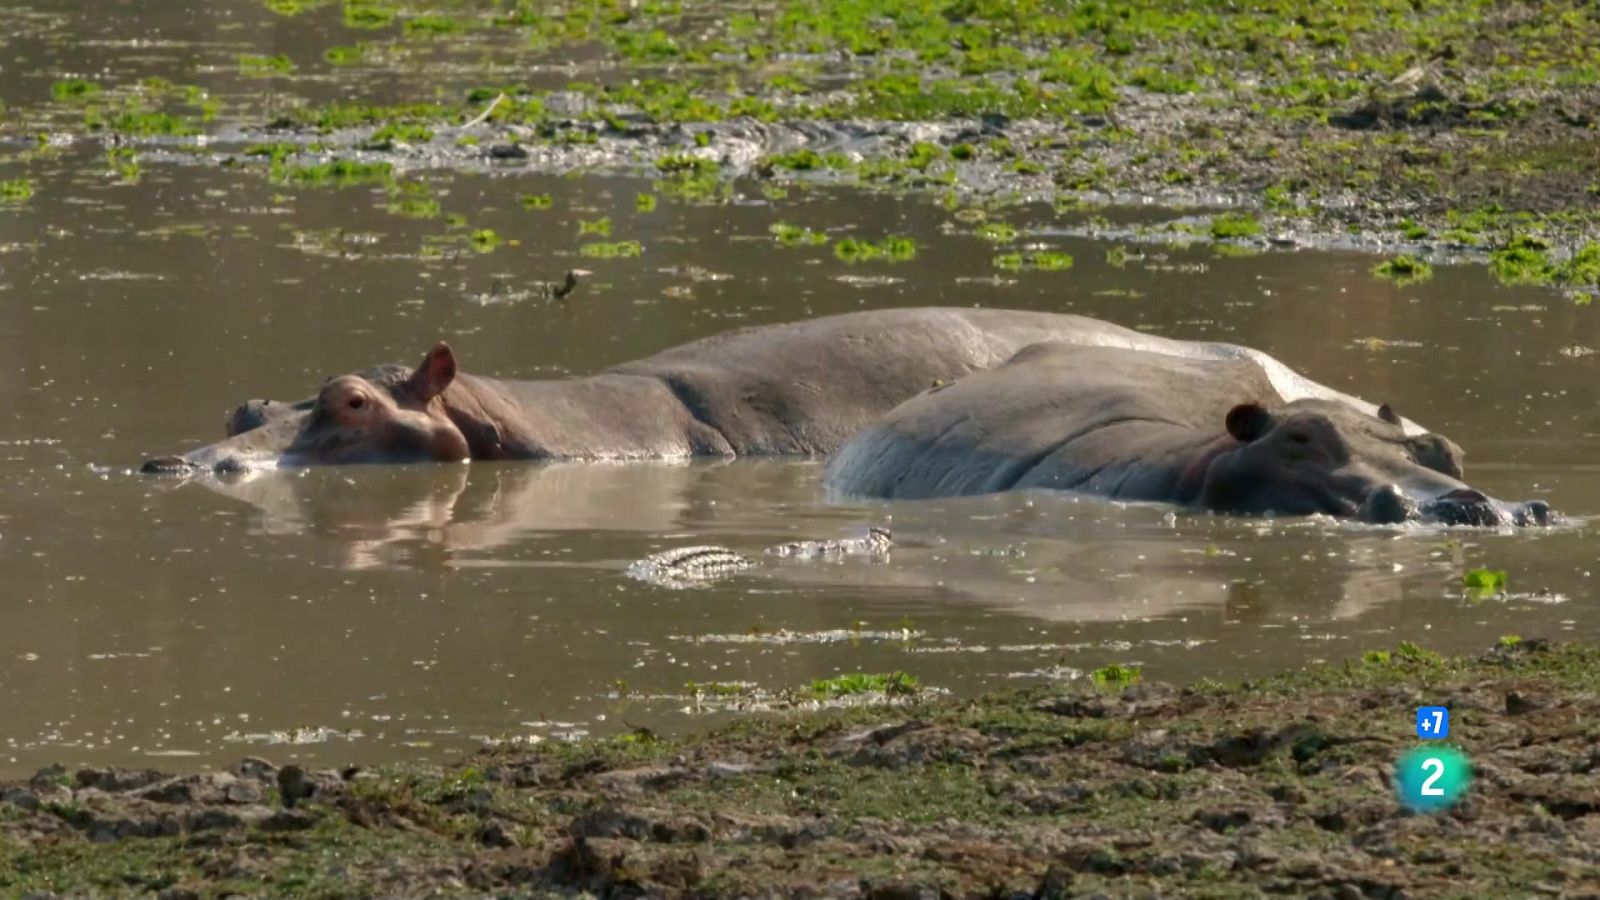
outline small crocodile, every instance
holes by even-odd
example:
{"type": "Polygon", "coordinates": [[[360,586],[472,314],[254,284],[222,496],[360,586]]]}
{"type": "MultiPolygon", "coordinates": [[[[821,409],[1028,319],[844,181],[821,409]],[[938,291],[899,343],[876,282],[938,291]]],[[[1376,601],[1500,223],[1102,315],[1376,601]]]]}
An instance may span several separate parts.
{"type": "MultiPolygon", "coordinates": [[[[757,561],[726,547],[713,545],[697,545],[661,551],[631,564],[626,571],[630,577],[669,588],[681,588],[706,584],[759,566],[757,561]]],[[[864,537],[790,542],[766,548],[765,555],[797,559],[823,559],[855,555],[884,556],[893,546],[890,529],[873,526],[864,537]]]]}

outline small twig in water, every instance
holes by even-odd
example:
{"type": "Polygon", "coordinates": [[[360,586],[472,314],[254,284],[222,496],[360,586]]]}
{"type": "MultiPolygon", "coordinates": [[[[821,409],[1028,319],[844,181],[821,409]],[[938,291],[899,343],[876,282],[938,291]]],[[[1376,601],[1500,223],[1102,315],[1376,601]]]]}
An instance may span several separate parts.
{"type": "Polygon", "coordinates": [[[506,99],[506,95],[501,91],[478,116],[458,127],[457,131],[464,131],[472,128],[486,121],[500,103],[506,99]]]}

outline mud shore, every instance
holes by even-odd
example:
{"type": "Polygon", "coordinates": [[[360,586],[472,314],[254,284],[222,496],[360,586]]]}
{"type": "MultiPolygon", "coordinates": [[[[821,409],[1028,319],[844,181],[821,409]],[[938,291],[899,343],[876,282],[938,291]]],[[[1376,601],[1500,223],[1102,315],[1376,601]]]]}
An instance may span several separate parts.
{"type": "Polygon", "coordinates": [[[1388,271],[1398,280],[1422,277],[1427,261],[1483,260],[1502,281],[1556,285],[1586,302],[1600,284],[1600,158],[1593,151],[1600,115],[1600,16],[1586,3],[1382,2],[1341,7],[1291,0],[1260,9],[1118,2],[1075,5],[875,0],[514,3],[471,8],[435,0],[272,0],[244,5],[266,35],[291,28],[297,43],[219,57],[202,41],[194,84],[160,76],[112,84],[57,71],[46,96],[5,111],[0,133],[25,175],[0,170],[14,203],[27,199],[26,159],[73,141],[104,141],[111,174],[135,178],[141,165],[184,161],[244,167],[292,187],[347,184],[389,186],[403,215],[438,215],[417,175],[434,170],[651,174],[665,202],[758,202],[822,183],[930,193],[955,211],[1031,201],[1055,202],[1069,231],[1106,235],[1095,209],[1132,205],[1198,212],[1114,239],[1357,248],[1403,258],[1388,271]]]}
{"type": "Polygon", "coordinates": [[[904,698],[842,711],[763,715],[702,736],[671,742],[642,731],[607,741],[494,748],[450,766],[311,771],[249,758],[223,772],[178,775],[127,769],[48,770],[0,789],[0,891],[9,896],[452,896],[1231,897],[1269,895],[1337,898],[1595,896],[1600,889],[1596,722],[1600,717],[1600,648],[1507,638],[1479,658],[1442,658],[1409,644],[1356,660],[1236,685],[1133,685],[1090,692],[1032,689],[971,700],[904,698]],[[1444,815],[1411,814],[1398,804],[1391,776],[1398,755],[1415,746],[1414,709],[1429,703],[1452,709],[1452,740],[1471,757],[1476,777],[1465,800],[1444,815]]]}

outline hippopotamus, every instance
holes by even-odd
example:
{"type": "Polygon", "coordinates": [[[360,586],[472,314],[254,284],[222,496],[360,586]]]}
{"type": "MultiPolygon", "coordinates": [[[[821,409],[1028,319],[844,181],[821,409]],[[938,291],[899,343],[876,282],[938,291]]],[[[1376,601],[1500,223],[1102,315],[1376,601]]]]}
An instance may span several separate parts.
{"type": "Polygon", "coordinates": [[[416,366],[384,365],[328,379],[315,396],[291,404],[253,399],[228,416],[226,440],[182,454],[148,460],[143,470],[160,473],[326,464],[445,462],[517,459],[638,460],[699,456],[824,455],[870,421],[923,389],[998,365],[1024,346],[1046,340],[1165,348],[1174,353],[1204,353],[1203,346],[1150,337],[1093,319],[1061,314],[968,308],[922,308],[866,311],[790,323],[740,329],[696,341],[588,376],[538,381],[510,380],[467,374],[450,346],[439,342],[416,366]]]}
{"type": "Polygon", "coordinates": [[[1468,525],[1545,525],[1556,518],[1547,504],[1499,502],[1465,484],[1461,448],[1443,436],[1424,432],[1385,405],[1375,408],[1310,382],[1283,378],[1280,364],[1260,353],[1176,358],[1135,348],[1047,341],[1023,349],[1006,363],[910,398],[847,440],[828,462],[824,481],[831,489],[851,495],[886,498],[933,498],[1032,488],[1056,489],[1131,501],[1157,501],[1218,513],[1295,516],[1317,514],[1381,524],[1419,521],[1468,525]]]}

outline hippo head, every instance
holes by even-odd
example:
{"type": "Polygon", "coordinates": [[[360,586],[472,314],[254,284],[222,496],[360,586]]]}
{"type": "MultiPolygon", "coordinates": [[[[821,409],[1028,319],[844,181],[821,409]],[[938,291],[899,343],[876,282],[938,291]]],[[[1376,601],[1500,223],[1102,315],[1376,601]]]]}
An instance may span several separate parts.
{"type": "Polygon", "coordinates": [[[458,369],[452,350],[442,342],[435,346],[414,371],[396,365],[330,378],[315,397],[294,404],[254,399],[240,406],[226,420],[227,439],[185,454],[151,459],[141,467],[145,473],[184,474],[204,470],[227,472],[263,465],[289,466],[440,461],[460,461],[469,458],[468,441],[447,413],[441,396],[454,380],[458,369]]]}
{"type": "Polygon", "coordinates": [[[1550,525],[1557,517],[1543,501],[1512,504],[1493,499],[1463,483],[1461,448],[1436,434],[1407,435],[1399,416],[1385,404],[1374,416],[1333,400],[1299,400],[1273,410],[1252,402],[1235,406],[1226,416],[1226,430],[1236,443],[1218,454],[1206,469],[1201,499],[1206,508],[1225,512],[1292,515],[1322,514],[1380,524],[1414,521],[1448,525],[1550,525]]]}

